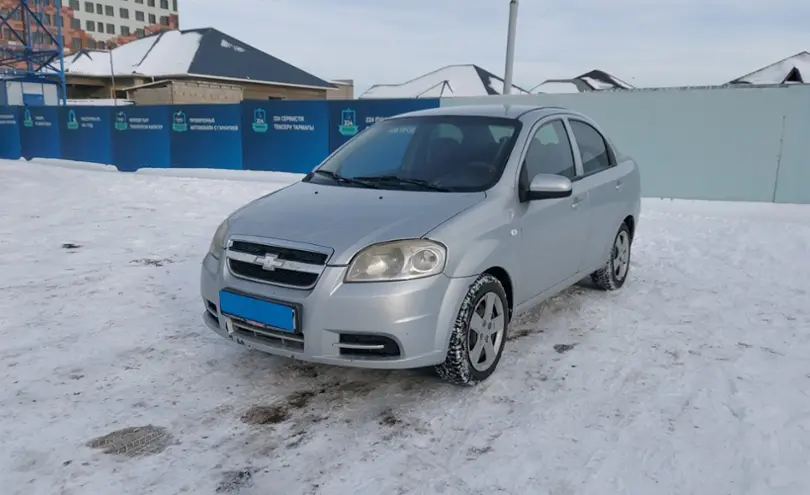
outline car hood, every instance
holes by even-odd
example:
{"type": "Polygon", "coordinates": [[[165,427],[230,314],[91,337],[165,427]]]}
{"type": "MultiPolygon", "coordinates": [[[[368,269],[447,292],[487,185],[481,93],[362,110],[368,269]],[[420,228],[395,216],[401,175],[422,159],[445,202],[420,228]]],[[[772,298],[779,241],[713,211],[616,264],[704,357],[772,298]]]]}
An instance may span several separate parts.
{"type": "Polygon", "coordinates": [[[389,190],[319,185],[306,182],[299,182],[253,201],[234,213],[229,220],[229,234],[262,237],[305,243],[333,249],[334,254],[329,261],[329,265],[345,265],[362,248],[375,243],[407,238],[419,238],[448,219],[485,199],[486,193],[451,193],[389,190]]]}

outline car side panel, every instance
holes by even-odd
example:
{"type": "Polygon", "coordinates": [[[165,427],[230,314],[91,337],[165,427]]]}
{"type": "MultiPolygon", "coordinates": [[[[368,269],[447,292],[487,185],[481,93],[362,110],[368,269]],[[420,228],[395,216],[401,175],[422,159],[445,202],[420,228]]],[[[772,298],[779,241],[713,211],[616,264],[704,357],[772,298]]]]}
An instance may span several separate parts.
{"type": "MultiPolygon", "coordinates": [[[[617,153],[609,136],[591,119],[576,116],[565,120],[575,148],[578,149],[576,135],[571,131],[570,120],[579,120],[588,124],[601,134],[605,141],[613,158],[620,161],[609,168],[577,179],[576,183],[580,184],[589,195],[590,203],[590,212],[586,245],[578,270],[586,274],[602,266],[609,257],[615,236],[622,221],[632,210],[630,199],[634,191],[638,191],[639,184],[637,170],[633,161],[617,153]]],[[[575,157],[578,163],[578,169],[582,170],[581,155],[577,152],[575,157]]]]}
{"type": "Polygon", "coordinates": [[[520,266],[515,303],[519,304],[546,291],[577,273],[587,240],[590,209],[589,193],[582,184],[574,183],[572,195],[566,198],[531,201],[518,206],[518,214],[515,224],[521,238],[520,257],[520,266]]]}
{"type": "Polygon", "coordinates": [[[497,267],[503,268],[513,279],[518,270],[519,236],[512,233],[515,212],[511,205],[502,198],[490,197],[487,200],[463,212],[429,232],[425,237],[441,242],[448,247],[448,262],[444,273],[451,278],[461,278],[477,275],[490,268],[497,267]]]}
{"type": "Polygon", "coordinates": [[[628,168],[624,165],[619,165],[589,176],[578,181],[584,189],[588,191],[591,203],[586,248],[583,252],[583,258],[580,264],[580,270],[588,270],[596,266],[601,266],[608,258],[610,248],[623,217],[621,213],[628,209],[621,190],[628,168]]]}

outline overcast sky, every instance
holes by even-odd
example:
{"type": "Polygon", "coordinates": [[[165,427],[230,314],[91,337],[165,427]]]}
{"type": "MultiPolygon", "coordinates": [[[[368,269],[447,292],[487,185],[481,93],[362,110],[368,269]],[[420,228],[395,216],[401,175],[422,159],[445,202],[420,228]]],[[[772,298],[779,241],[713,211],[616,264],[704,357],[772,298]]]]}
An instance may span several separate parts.
{"type": "MultiPolygon", "coordinates": [[[[549,78],[572,77],[597,67],[638,86],[719,84],[810,47],[810,0],[520,0],[514,83],[528,89],[549,78]]],[[[502,76],[508,13],[508,0],[180,0],[180,28],[213,27],[325,79],[354,78],[358,91],[376,83],[399,83],[450,64],[474,63],[502,76]]]]}

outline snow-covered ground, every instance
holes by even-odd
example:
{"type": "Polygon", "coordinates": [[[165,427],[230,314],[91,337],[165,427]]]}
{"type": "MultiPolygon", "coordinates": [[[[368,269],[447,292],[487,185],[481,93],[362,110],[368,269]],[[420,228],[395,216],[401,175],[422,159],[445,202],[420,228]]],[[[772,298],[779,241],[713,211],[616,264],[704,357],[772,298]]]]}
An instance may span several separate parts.
{"type": "Polygon", "coordinates": [[[577,285],[516,323],[499,369],[491,380],[472,389],[449,386],[425,371],[377,372],[304,365],[250,351],[219,338],[203,326],[198,291],[198,266],[216,226],[232,209],[277,187],[277,183],[131,174],[5,160],[0,167],[0,492],[6,495],[210,494],[214,493],[265,494],[656,494],[810,494],[810,248],[810,206],[645,200],[629,282],[620,292],[604,293],[577,285]],[[106,454],[124,444],[121,437],[90,441],[131,426],[151,434],[140,446],[141,456],[106,454]]]}

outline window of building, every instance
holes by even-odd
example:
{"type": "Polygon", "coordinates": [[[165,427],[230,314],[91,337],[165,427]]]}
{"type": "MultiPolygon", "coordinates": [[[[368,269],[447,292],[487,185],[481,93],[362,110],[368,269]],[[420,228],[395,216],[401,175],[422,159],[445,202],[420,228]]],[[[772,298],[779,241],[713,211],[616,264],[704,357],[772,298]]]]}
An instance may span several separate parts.
{"type": "Polygon", "coordinates": [[[160,19],[160,24],[164,26],[169,26],[169,16],[161,16],[160,19]]]}
{"type": "Polygon", "coordinates": [[[73,9],[74,10],[79,11],[80,9],[80,1],[78,0],[69,0],[69,7],[73,9]]]}
{"type": "Polygon", "coordinates": [[[111,23],[107,23],[106,26],[106,33],[109,34],[115,34],[115,25],[111,23]]]}
{"type": "Polygon", "coordinates": [[[129,17],[129,12],[127,8],[120,8],[119,12],[120,16],[120,18],[124,19],[128,19],[129,17]]]}
{"type": "Polygon", "coordinates": [[[169,9],[169,1],[167,0],[160,0],[160,8],[163,9],[169,9]]]}
{"type": "Polygon", "coordinates": [[[152,13],[148,14],[148,23],[151,25],[156,23],[156,18],[155,14],[150,14],[152,13]]]}
{"type": "Polygon", "coordinates": [[[94,4],[91,2],[85,2],[85,12],[92,13],[94,13],[95,9],[94,8],[94,4]]]}
{"type": "Polygon", "coordinates": [[[85,23],[85,30],[91,32],[95,31],[96,27],[95,26],[95,22],[91,20],[87,20],[85,23]]]}
{"type": "Polygon", "coordinates": [[[80,50],[82,47],[82,43],[80,38],[73,38],[71,42],[71,48],[74,50],[80,50]]]}
{"type": "Polygon", "coordinates": [[[81,29],[81,22],[80,20],[75,18],[71,18],[71,20],[70,24],[72,29],[81,29]]]}
{"type": "Polygon", "coordinates": [[[144,12],[140,11],[135,11],[135,17],[136,21],[141,21],[142,23],[145,19],[145,16],[144,12]]]}
{"type": "Polygon", "coordinates": [[[98,14],[102,14],[104,10],[103,8],[104,6],[100,3],[96,3],[96,13],[98,14]]]}
{"type": "Polygon", "coordinates": [[[144,0],[135,0],[135,3],[138,4],[143,4],[144,2],[144,0]]]}
{"type": "Polygon", "coordinates": [[[140,28],[139,28],[135,30],[136,37],[140,38],[144,37],[145,33],[144,29],[140,28]]]}
{"type": "Polygon", "coordinates": [[[155,0],[147,0],[147,5],[150,7],[155,7],[155,0]]]}
{"type": "Polygon", "coordinates": [[[95,49],[97,48],[95,40],[91,39],[89,39],[88,41],[87,39],[86,45],[88,49],[95,49]]]}
{"type": "Polygon", "coordinates": [[[128,26],[121,26],[121,27],[120,31],[121,35],[128,36],[131,34],[130,29],[128,26]]]}
{"type": "Polygon", "coordinates": [[[177,12],[178,8],[177,5],[177,0],[172,0],[172,11],[177,12]]]}
{"type": "Polygon", "coordinates": [[[105,15],[109,16],[114,17],[115,13],[114,7],[112,6],[107,5],[106,7],[105,5],[105,15]]]}

